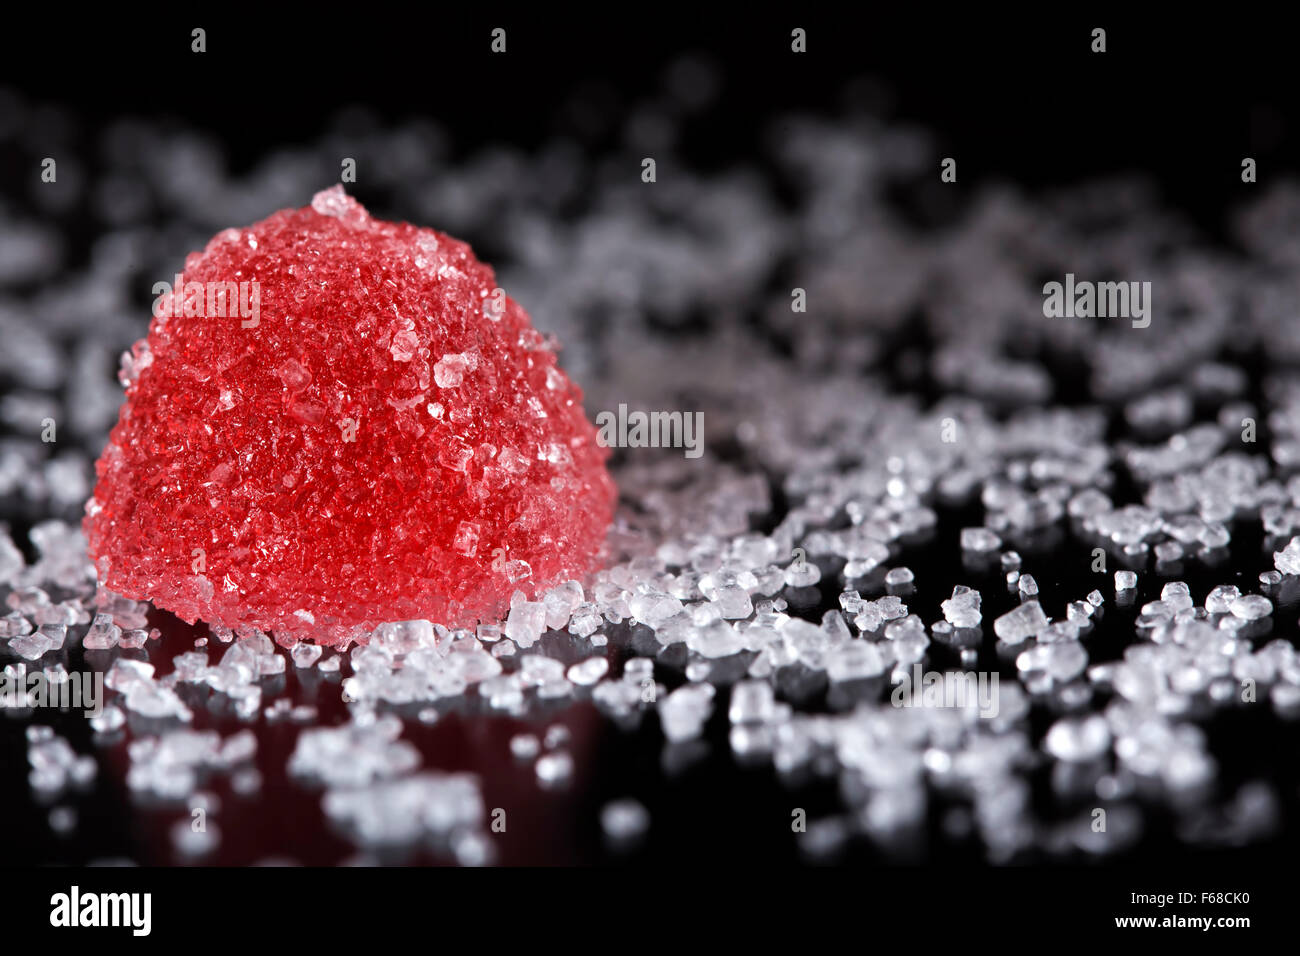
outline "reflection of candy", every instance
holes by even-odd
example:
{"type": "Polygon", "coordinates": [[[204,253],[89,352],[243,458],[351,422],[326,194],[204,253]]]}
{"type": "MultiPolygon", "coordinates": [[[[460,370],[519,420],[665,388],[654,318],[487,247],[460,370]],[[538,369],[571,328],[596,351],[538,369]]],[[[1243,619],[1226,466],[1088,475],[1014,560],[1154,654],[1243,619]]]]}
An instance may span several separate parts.
{"type": "Polygon", "coordinates": [[[283,211],[248,229],[225,231],[189,260],[173,294],[160,297],[149,337],[127,360],[128,397],[97,468],[98,484],[84,524],[102,583],[130,597],[147,597],[185,619],[272,630],[278,638],[341,643],[354,628],[413,617],[461,625],[500,613],[516,588],[530,591],[587,569],[610,521],[614,490],[577,388],[556,366],[555,355],[521,307],[497,289],[493,274],[464,243],[437,232],[373,219],[337,186],[316,196],[310,208],[283,211]]]}

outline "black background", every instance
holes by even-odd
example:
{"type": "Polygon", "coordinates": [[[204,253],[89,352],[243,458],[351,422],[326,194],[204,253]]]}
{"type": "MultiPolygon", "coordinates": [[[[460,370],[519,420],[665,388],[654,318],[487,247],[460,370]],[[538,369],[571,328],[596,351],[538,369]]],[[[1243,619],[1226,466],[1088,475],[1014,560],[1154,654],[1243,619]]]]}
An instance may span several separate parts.
{"type": "Polygon", "coordinates": [[[659,7],[588,13],[456,8],[381,12],[368,3],[363,14],[286,12],[262,5],[242,14],[209,11],[92,15],[60,28],[38,19],[5,25],[0,79],[42,100],[73,106],[89,124],[121,115],[171,115],[220,137],[238,173],[275,147],[317,135],[340,107],[361,103],[387,119],[430,116],[454,132],[453,151],[467,152],[492,141],[528,147],[562,131],[599,148],[614,133],[628,106],[656,93],[667,63],[696,52],[721,67],[721,102],[682,138],[686,158],[704,168],[757,154],[761,131],[772,118],[792,110],[837,114],[845,104],[868,105],[884,115],[934,130],[947,155],[959,156],[963,184],[1006,179],[1028,188],[1054,187],[1116,173],[1137,172],[1152,177],[1172,204],[1213,231],[1227,203],[1241,197],[1240,160],[1248,155],[1258,159],[1262,181],[1300,164],[1300,142],[1291,105],[1294,77],[1290,35],[1251,18],[1106,12],[975,13],[925,9],[912,15],[796,7],[758,12],[659,7]],[[568,108],[574,94],[592,94],[606,107],[591,125],[578,123],[568,108]],[[509,32],[506,56],[490,53],[490,31],[499,25],[509,32]],[[790,53],[790,29],[808,30],[808,54],[790,53]],[[1107,28],[1107,53],[1090,53],[1092,28],[1107,28]],[[207,29],[207,53],[190,52],[190,30],[207,29]]]}

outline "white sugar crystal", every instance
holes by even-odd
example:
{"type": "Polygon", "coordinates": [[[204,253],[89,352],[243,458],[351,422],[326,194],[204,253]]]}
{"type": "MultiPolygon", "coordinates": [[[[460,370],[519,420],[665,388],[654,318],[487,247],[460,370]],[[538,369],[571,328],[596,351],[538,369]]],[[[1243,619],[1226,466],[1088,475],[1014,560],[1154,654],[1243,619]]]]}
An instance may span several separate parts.
{"type": "Polygon", "coordinates": [[[835,648],[828,653],[825,660],[828,679],[834,682],[839,683],[881,676],[886,668],[885,660],[879,649],[872,643],[865,641],[855,641],[849,644],[835,648]]]}
{"type": "Polygon", "coordinates": [[[433,625],[428,620],[411,620],[385,623],[376,628],[372,636],[372,643],[383,648],[393,655],[402,655],[411,653],[421,647],[432,647],[435,641],[433,625]]]}
{"type": "Polygon", "coordinates": [[[906,617],[908,613],[908,606],[897,596],[890,595],[881,598],[874,602],[874,606],[878,609],[883,620],[888,621],[906,617]]]}
{"type": "Polygon", "coordinates": [[[590,602],[584,602],[575,608],[569,624],[568,632],[579,637],[589,637],[606,622],[597,605],[590,602]]]}
{"type": "Polygon", "coordinates": [[[693,661],[687,664],[685,671],[685,675],[688,681],[695,682],[706,681],[711,674],[714,666],[708,661],[693,661]]]}
{"type": "Polygon", "coordinates": [[[1230,532],[1223,524],[1207,525],[1200,537],[1201,542],[1208,549],[1227,547],[1231,540],[1230,532]]]}
{"type": "Polygon", "coordinates": [[[33,629],[31,623],[19,613],[15,612],[0,620],[0,640],[31,633],[33,629]]]}
{"type": "Polygon", "coordinates": [[[32,634],[16,637],[10,640],[8,647],[15,654],[29,661],[35,661],[54,648],[51,644],[41,633],[37,632],[32,634]]]}
{"type": "Polygon", "coordinates": [[[624,798],[607,803],[603,806],[600,813],[601,828],[606,838],[613,843],[623,845],[637,841],[645,835],[650,826],[650,815],[642,804],[631,798],[624,798]]]}
{"type": "Polygon", "coordinates": [[[985,554],[996,550],[1001,547],[1001,539],[996,533],[986,527],[962,528],[960,535],[960,545],[963,551],[979,554],[985,554]]]}
{"type": "Polygon", "coordinates": [[[112,689],[127,693],[134,688],[141,686],[146,686],[151,683],[155,670],[154,666],[147,662],[130,659],[119,659],[113,663],[105,678],[105,685],[112,689]]]}
{"type": "Polygon", "coordinates": [[[1066,639],[1055,642],[1036,645],[1018,655],[1016,661],[1017,670],[1025,674],[1041,674],[1057,682],[1069,681],[1084,672],[1088,662],[1088,656],[1086,650],[1078,641],[1066,639]]]}
{"type": "Polygon", "coordinates": [[[131,686],[126,692],[122,703],[127,709],[147,718],[176,718],[185,722],[192,720],[192,714],[176,694],[169,688],[153,682],[141,682],[131,686]]]}
{"type": "Polygon", "coordinates": [[[254,794],[262,788],[262,775],[254,768],[244,768],[232,774],[230,780],[232,789],[236,794],[247,796],[254,794]]]}
{"type": "Polygon", "coordinates": [[[839,644],[851,639],[852,635],[842,613],[835,610],[829,610],[824,613],[822,621],[822,629],[828,636],[832,644],[839,644]]]}
{"type": "Polygon", "coordinates": [[[775,711],[775,699],[771,685],[764,681],[748,680],[734,684],[728,712],[730,723],[762,723],[771,719],[775,711]]]}
{"type": "Polygon", "coordinates": [[[525,684],[518,673],[509,675],[500,675],[480,682],[478,689],[480,698],[486,701],[489,708],[511,712],[523,712],[525,701],[524,694],[525,684]]]}
{"type": "MultiPolygon", "coordinates": [[[[445,839],[458,832],[478,833],[486,813],[477,780],[470,774],[424,772],[399,779],[379,780],[359,788],[335,789],[326,794],[320,805],[328,818],[348,831],[361,846],[407,845],[429,839],[445,839]]],[[[481,854],[468,852],[463,846],[457,857],[478,860],[481,854]]]]}
{"type": "Polygon", "coordinates": [[[593,690],[592,700],[603,712],[617,718],[625,718],[636,712],[641,705],[653,702],[663,690],[657,685],[648,681],[642,686],[625,681],[604,681],[593,690]]]}
{"type": "Polygon", "coordinates": [[[148,638],[148,633],[145,629],[139,628],[123,631],[118,638],[118,646],[125,649],[138,649],[144,647],[148,638]]]}
{"type": "Polygon", "coordinates": [[[709,684],[698,685],[690,684],[675,690],[662,701],[659,707],[659,715],[664,734],[671,742],[695,738],[700,734],[704,722],[712,711],[713,688],[709,684]]]}
{"type": "Polygon", "coordinates": [[[76,787],[85,787],[95,779],[98,773],[98,767],[93,757],[87,756],[79,756],[69,769],[69,778],[76,787]]]}
{"type": "Polygon", "coordinates": [[[354,198],[349,197],[341,185],[337,185],[327,189],[321,190],[314,194],[311,203],[312,209],[322,215],[344,219],[361,214],[361,208],[354,198]]]}
{"type": "Polygon", "coordinates": [[[27,729],[28,746],[27,755],[31,770],[28,779],[33,788],[47,795],[54,795],[70,787],[84,787],[92,783],[97,774],[97,766],[93,757],[77,755],[68,742],[54,733],[50,727],[32,726],[27,729]]]}
{"type": "Polygon", "coordinates": [[[769,564],[754,570],[755,584],[754,591],[758,594],[767,596],[774,595],[785,586],[785,570],[777,565],[769,564]]]}
{"type": "Polygon", "coordinates": [[[797,562],[789,566],[785,571],[785,583],[793,588],[813,586],[821,580],[821,573],[819,567],[811,561],[806,561],[801,564],[797,562]]]}
{"type": "Polygon", "coordinates": [[[913,583],[914,577],[913,572],[908,568],[904,567],[900,567],[889,570],[885,577],[885,583],[889,586],[901,586],[913,583]]]}
{"type": "Polygon", "coordinates": [[[49,607],[51,603],[49,594],[44,590],[38,587],[24,587],[10,592],[6,599],[6,604],[20,615],[34,615],[39,609],[49,607]]]}
{"type": "Polygon", "coordinates": [[[182,653],[173,659],[173,672],[178,682],[200,682],[205,680],[208,667],[208,659],[206,653],[199,651],[182,653]]]}
{"type": "Polygon", "coordinates": [[[536,775],[539,782],[543,787],[555,787],[565,784],[572,776],[574,767],[573,760],[570,754],[565,751],[556,751],[545,754],[538,759],[535,768],[536,775]]]}
{"type": "Polygon", "coordinates": [[[579,582],[571,580],[558,585],[547,592],[543,600],[546,610],[546,626],[551,629],[560,630],[568,626],[572,614],[584,601],[584,590],[579,582]]]}
{"type": "Polygon", "coordinates": [[[924,634],[924,627],[919,617],[915,615],[908,616],[890,623],[886,628],[884,634],[885,638],[890,641],[897,641],[906,638],[924,634]]]}
{"type": "Polygon", "coordinates": [[[1233,603],[1240,595],[1239,589],[1232,585],[1220,585],[1211,590],[1205,601],[1205,609],[1212,614],[1224,614],[1231,613],[1231,607],[1233,603]]]}
{"type": "Polygon", "coordinates": [[[220,845],[220,829],[214,821],[206,821],[202,830],[195,830],[192,819],[187,818],[175,822],[170,831],[172,845],[180,856],[193,859],[211,854],[220,845]]]}
{"type": "Polygon", "coordinates": [[[1037,596],[1038,592],[1038,585],[1032,575],[1024,574],[1018,579],[1018,590],[1022,598],[1028,598],[1037,596]]]}
{"type": "Polygon", "coordinates": [[[951,597],[940,604],[947,621],[955,627],[966,628],[978,627],[982,620],[981,602],[982,598],[980,592],[959,585],[954,588],[951,597]]]}
{"type": "Polygon", "coordinates": [[[1275,568],[1284,575],[1300,575],[1300,535],[1291,538],[1283,550],[1273,554],[1275,568]]]}
{"type": "Polygon", "coordinates": [[[101,614],[95,617],[91,627],[83,640],[83,646],[90,650],[106,650],[116,647],[122,629],[114,623],[112,616],[101,614]]]}
{"type": "Polygon", "coordinates": [[[1077,627],[1083,627],[1087,625],[1095,612],[1094,606],[1086,601],[1074,601],[1067,605],[1067,621],[1077,627]]]}
{"type": "Polygon", "coordinates": [[[77,825],[77,816],[76,811],[69,807],[56,807],[49,813],[49,824],[52,831],[61,836],[66,836],[73,832],[77,825]]]}
{"type": "Polygon", "coordinates": [[[537,655],[529,655],[522,658],[519,671],[520,678],[525,685],[532,686],[539,686],[547,681],[563,677],[564,673],[564,665],[558,660],[537,655]]]}
{"type": "Polygon", "coordinates": [[[511,738],[509,745],[512,755],[518,760],[532,760],[541,753],[541,743],[534,734],[517,734],[511,738]]]}
{"type": "Polygon", "coordinates": [[[119,708],[110,705],[104,708],[100,714],[88,720],[95,733],[108,734],[117,731],[125,724],[125,716],[119,708]]]}
{"type": "MultiPolygon", "coordinates": [[[[465,686],[496,676],[504,670],[498,659],[490,654],[484,652],[477,646],[449,654],[445,671],[435,672],[434,677],[436,696],[454,696],[463,692],[465,686]]],[[[503,642],[499,642],[494,649],[501,647],[503,642]]]]}
{"type": "Polygon", "coordinates": [[[1231,614],[1218,620],[1218,626],[1221,631],[1230,632],[1244,629],[1251,623],[1250,620],[1232,615],[1231,614]]]}
{"type": "Polygon", "coordinates": [[[863,633],[873,633],[879,630],[884,624],[884,617],[879,608],[872,603],[865,606],[861,612],[854,619],[855,626],[863,633]]]}
{"type": "Polygon", "coordinates": [[[519,648],[530,648],[540,637],[546,626],[546,607],[542,602],[512,601],[504,632],[519,648]]]}
{"type": "Polygon", "coordinates": [[[1292,684],[1279,684],[1272,687],[1270,691],[1270,698],[1276,711],[1281,715],[1291,720],[1300,715],[1300,687],[1292,684]]]}
{"type": "Polygon", "coordinates": [[[997,636],[1004,641],[1011,644],[1020,643],[1035,635],[1046,627],[1049,622],[1037,600],[1028,600],[1017,608],[996,619],[994,623],[994,629],[997,636]]]}
{"type": "Polygon", "coordinates": [[[651,658],[643,657],[633,657],[624,662],[623,679],[628,681],[639,682],[645,680],[652,680],[654,676],[654,662],[651,658]]]}
{"type": "Polygon", "coordinates": [[[1074,641],[1078,639],[1081,626],[1077,621],[1069,620],[1065,621],[1058,621],[1050,624],[1037,635],[1037,641],[1041,644],[1057,643],[1063,641],[1074,641]]]}
{"type": "Polygon", "coordinates": [[[1111,731],[1104,716],[1095,715],[1083,719],[1067,718],[1057,721],[1048,731],[1044,743],[1046,751],[1058,759],[1069,762],[1087,762],[1100,758],[1108,752],[1111,741],[1111,731]]]}
{"type": "Polygon", "coordinates": [[[408,742],[397,739],[402,730],[401,720],[392,715],[384,715],[367,722],[355,722],[332,728],[313,728],[302,731],[288,765],[291,774],[321,781],[330,787],[352,787],[365,785],[375,780],[407,773],[419,765],[420,755],[408,742]]]}
{"type": "Polygon", "coordinates": [[[731,624],[718,620],[709,625],[693,629],[687,637],[686,642],[689,648],[703,657],[711,659],[723,658],[735,654],[744,649],[745,645],[744,639],[731,624]]]}
{"type": "Polygon", "coordinates": [[[890,648],[898,664],[904,666],[921,661],[924,657],[929,643],[929,638],[922,628],[895,637],[892,641],[890,648]]]}
{"type": "Polygon", "coordinates": [[[593,657],[571,666],[567,672],[567,679],[578,686],[591,686],[598,682],[607,673],[609,666],[607,659],[603,657],[593,657]]]}
{"type": "Polygon", "coordinates": [[[220,762],[228,766],[250,760],[255,756],[257,749],[257,739],[251,730],[243,730],[225,739],[222,743],[220,751],[220,762]]]}
{"type": "Polygon", "coordinates": [[[6,531],[0,528],[0,584],[12,584],[26,565],[21,551],[14,543],[6,531]]]}
{"type": "Polygon", "coordinates": [[[1115,590],[1118,591],[1130,590],[1135,588],[1137,583],[1137,576],[1135,572],[1125,570],[1115,572],[1114,576],[1115,590]]]}
{"type": "Polygon", "coordinates": [[[840,606],[847,614],[854,615],[861,613],[867,602],[865,602],[857,590],[846,590],[840,594],[839,599],[840,606]]]}
{"type": "Polygon", "coordinates": [[[719,588],[717,594],[712,602],[717,609],[721,619],[728,620],[734,620],[748,618],[753,612],[753,606],[748,590],[737,583],[719,588]]]}
{"type": "Polygon", "coordinates": [[[652,629],[657,630],[674,617],[682,612],[683,606],[680,600],[666,593],[656,592],[634,594],[628,601],[628,609],[633,620],[644,624],[652,629]]]}
{"type": "Polygon", "coordinates": [[[295,667],[304,669],[314,666],[320,659],[323,653],[323,648],[318,645],[303,641],[293,647],[290,653],[295,667]]]}
{"type": "Polygon", "coordinates": [[[1100,491],[1095,489],[1087,489],[1075,495],[1068,503],[1068,512],[1072,517],[1085,518],[1106,513],[1112,510],[1113,506],[1110,498],[1100,491]]]}
{"type": "Polygon", "coordinates": [[[1158,562],[1172,563],[1181,560],[1184,556],[1184,549],[1179,543],[1172,541],[1167,541],[1159,544],[1153,549],[1158,562]]]}
{"type": "Polygon", "coordinates": [[[1272,602],[1267,598],[1261,595],[1244,595],[1234,599],[1228,608],[1233,616],[1247,621],[1260,619],[1271,614],[1273,607],[1272,602]]]}

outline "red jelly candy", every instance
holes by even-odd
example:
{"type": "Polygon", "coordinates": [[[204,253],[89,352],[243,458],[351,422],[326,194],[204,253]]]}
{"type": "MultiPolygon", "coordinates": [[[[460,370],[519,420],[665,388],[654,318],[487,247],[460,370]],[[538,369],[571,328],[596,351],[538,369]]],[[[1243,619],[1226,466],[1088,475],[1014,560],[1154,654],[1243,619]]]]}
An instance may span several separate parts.
{"type": "Polygon", "coordinates": [[[272,632],[283,644],[304,638],[337,645],[384,621],[422,618],[459,626],[501,616],[516,588],[529,594],[590,569],[611,518],[615,491],[576,385],[557,367],[555,354],[521,307],[497,289],[493,272],[461,241],[431,230],[376,220],[337,186],[316,196],[308,208],[282,211],[247,229],[228,229],[188,259],[175,287],[157,299],[148,338],[125,359],[126,401],[96,468],[98,482],[83,523],[102,585],[129,597],[148,599],[186,619],[272,632]]]}

